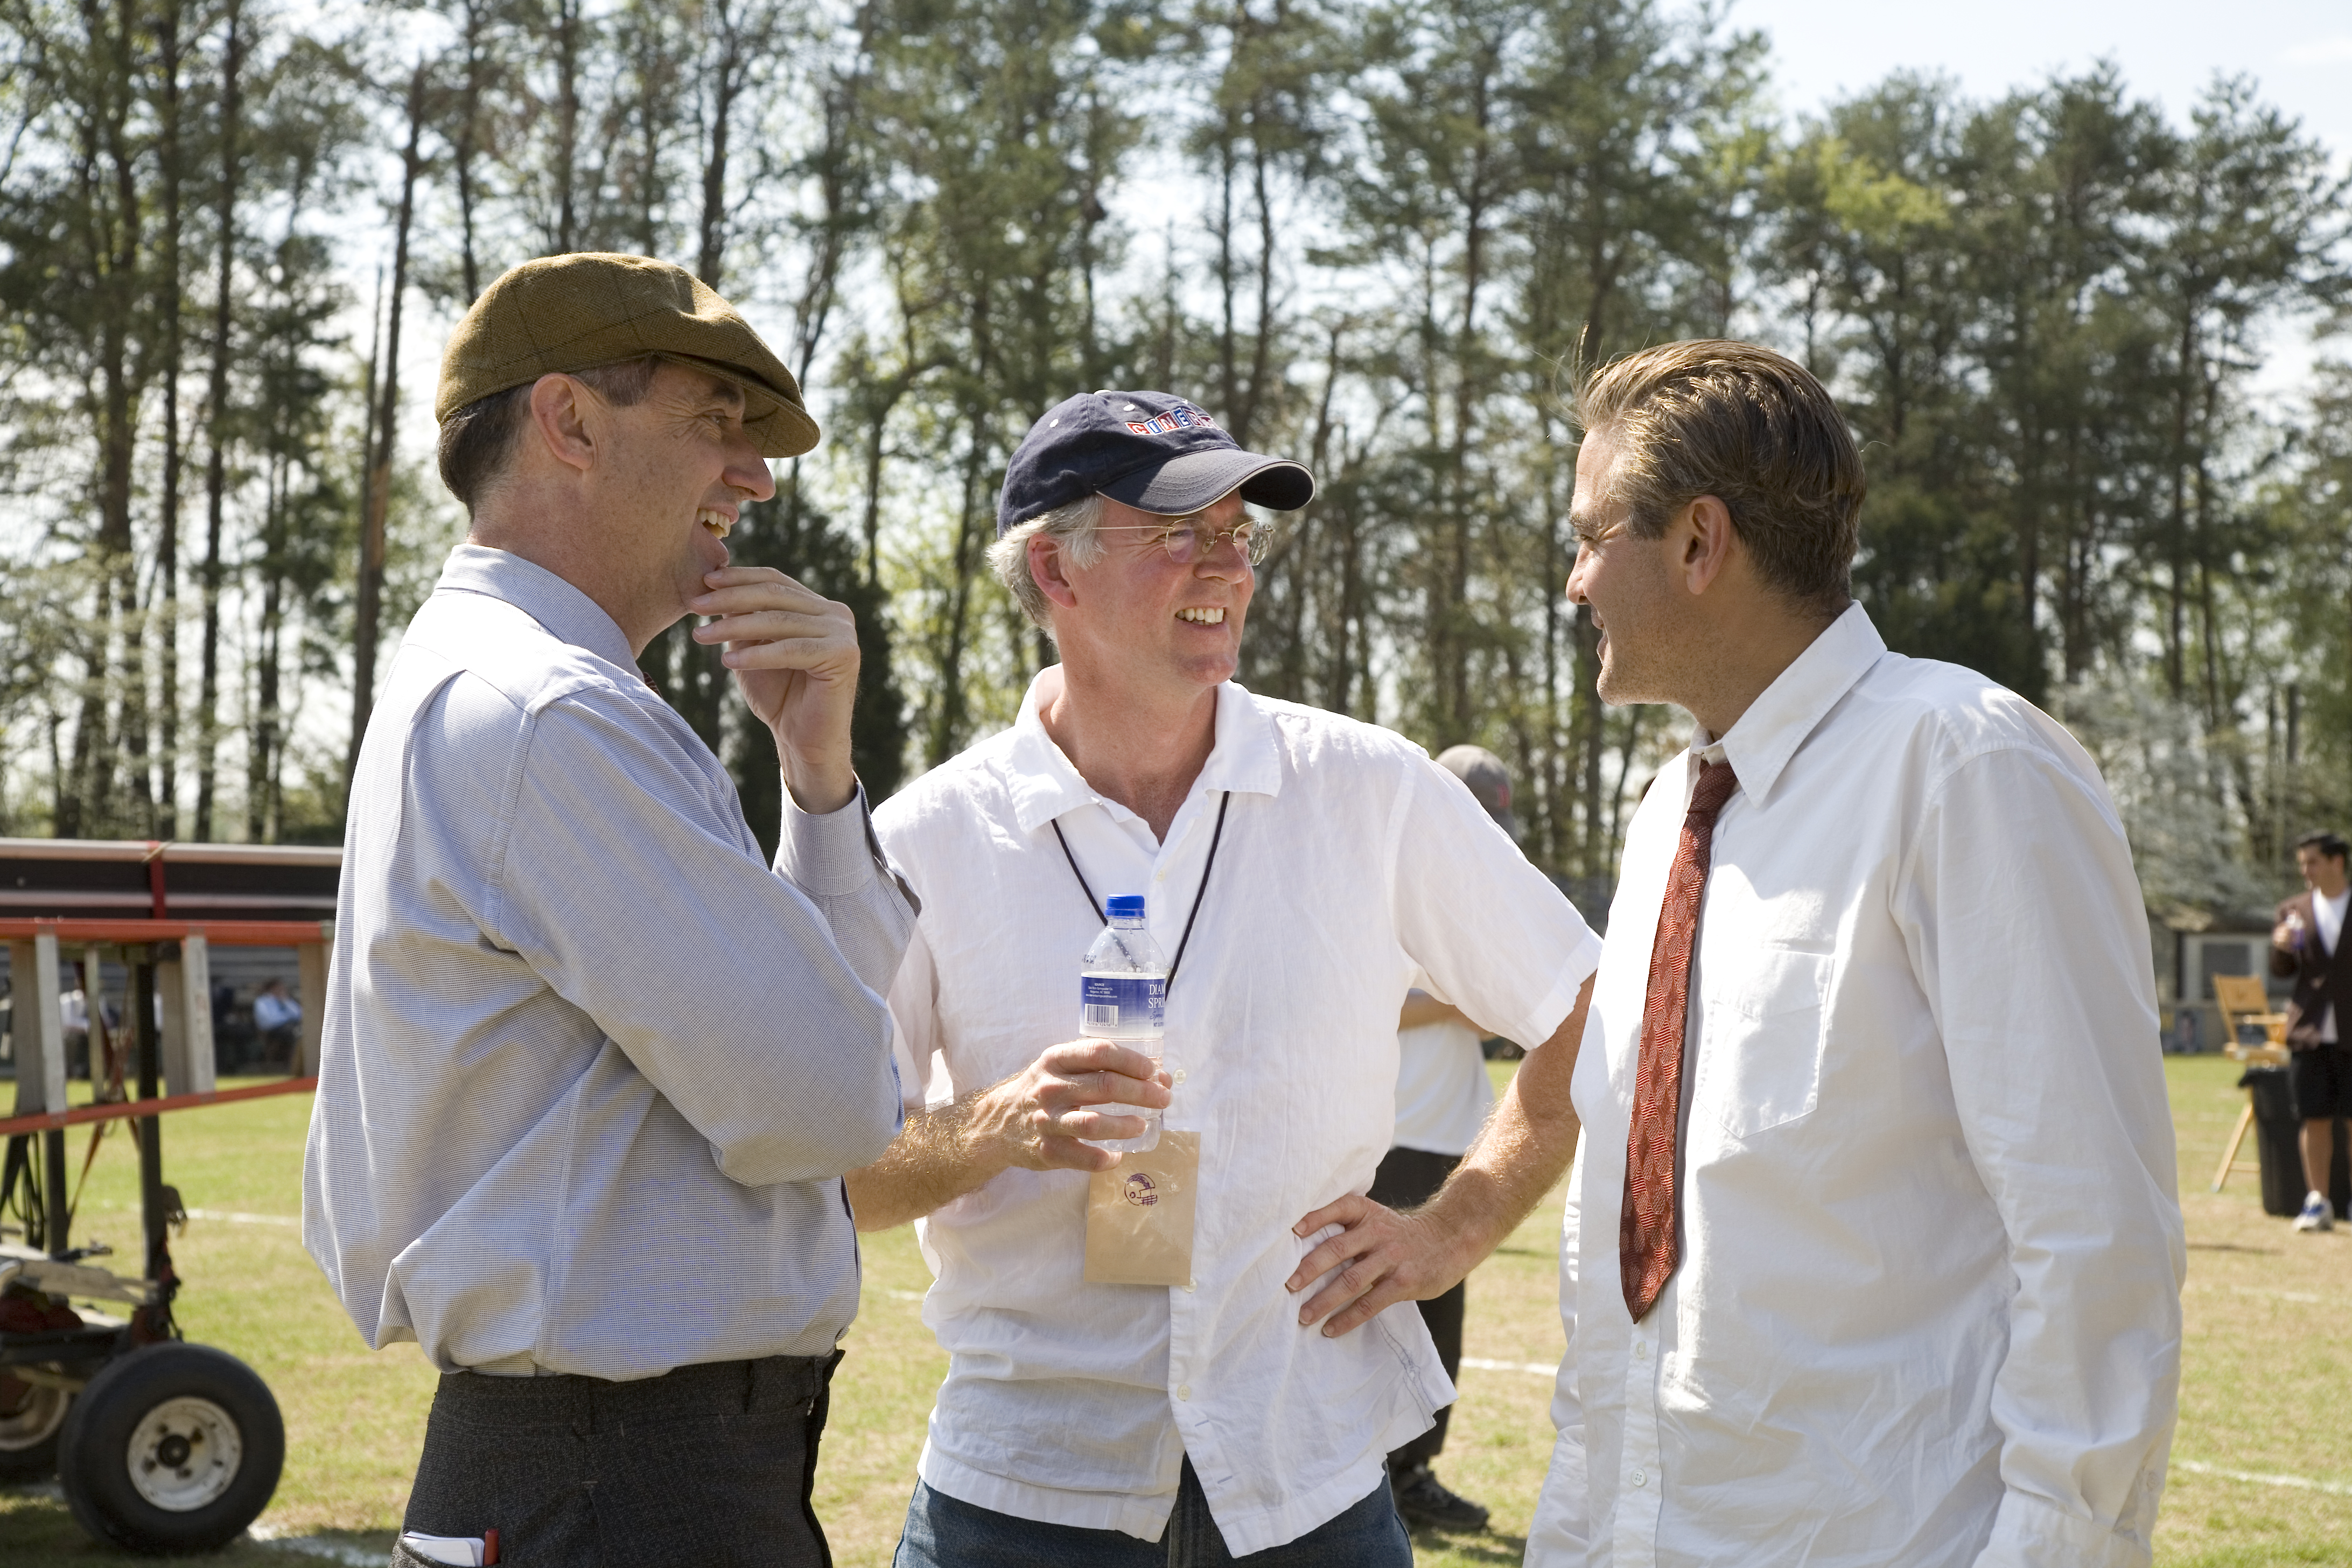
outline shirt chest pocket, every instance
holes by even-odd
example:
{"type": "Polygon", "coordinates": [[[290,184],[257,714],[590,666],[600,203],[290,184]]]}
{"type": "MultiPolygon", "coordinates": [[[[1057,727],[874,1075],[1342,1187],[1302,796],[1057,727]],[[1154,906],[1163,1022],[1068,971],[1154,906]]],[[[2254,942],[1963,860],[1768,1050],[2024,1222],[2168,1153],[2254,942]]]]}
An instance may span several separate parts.
{"type": "Polygon", "coordinates": [[[1718,981],[1710,976],[1704,984],[1697,1111],[1709,1111],[1729,1139],[1745,1139],[1807,1116],[1818,1106],[1826,1024],[1826,1000],[1833,963],[1832,956],[1766,946],[1754,952],[1749,961],[1718,981]]]}

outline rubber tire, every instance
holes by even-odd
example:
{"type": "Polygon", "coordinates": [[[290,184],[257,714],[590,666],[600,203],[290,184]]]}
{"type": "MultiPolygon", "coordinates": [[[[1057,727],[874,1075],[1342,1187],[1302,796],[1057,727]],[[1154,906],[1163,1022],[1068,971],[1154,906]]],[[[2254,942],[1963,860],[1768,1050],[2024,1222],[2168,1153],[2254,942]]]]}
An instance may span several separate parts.
{"type": "MultiPolygon", "coordinates": [[[[16,1447],[0,1445],[0,1483],[17,1484],[44,1480],[55,1474],[64,1423],[63,1418],[37,1441],[16,1447]]],[[[71,1415],[69,1397],[65,1417],[71,1415]]]]}
{"type": "Polygon", "coordinates": [[[95,1539],[140,1553],[172,1554],[215,1551],[240,1535],[268,1503],[280,1476],[286,1443],[278,1405],[259,1376],[237,1359],[212,1347],[167,1342],[139,1348],[109,1363],[74,1401],[61,1436],[58,1472],[66,1500],[78,1523],[95,1539]],[[142,1497],[131,1483],[127,1458],[131,1436],[147,1413],[164,1402],[180,1397],[205,1398],[225,1411],[238,1427],[242,1456],[237,1473],[223,1495],[201,1508],[182,1513],[160,1509],[142,1497]]]}

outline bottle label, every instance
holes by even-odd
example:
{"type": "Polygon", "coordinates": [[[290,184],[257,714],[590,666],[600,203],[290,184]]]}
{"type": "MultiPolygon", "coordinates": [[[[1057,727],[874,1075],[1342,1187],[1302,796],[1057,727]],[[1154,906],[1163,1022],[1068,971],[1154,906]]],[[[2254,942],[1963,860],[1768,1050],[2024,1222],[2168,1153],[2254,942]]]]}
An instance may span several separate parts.
{"type": "Polygon", "coordinates": [[[1139,975],[1086,975],[1081,977],[1082,1028],[1088,1033],[1155,1034],[1163,1028],[1165,977],[1139,975]]]}

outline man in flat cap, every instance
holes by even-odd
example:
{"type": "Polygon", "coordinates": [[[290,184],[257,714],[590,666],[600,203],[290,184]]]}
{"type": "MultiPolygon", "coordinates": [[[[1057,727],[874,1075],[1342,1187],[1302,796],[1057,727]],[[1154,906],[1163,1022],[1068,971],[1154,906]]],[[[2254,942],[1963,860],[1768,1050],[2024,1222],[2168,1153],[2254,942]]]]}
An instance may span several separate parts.
{"type": "Polygon", "coordinates": [[[1383,1476],[1383,1458],[1454,1396],[1412,1299],[1446,1290],[1502,1238],[1565,1168],[1576,1135],[1565,1096],[1599,942],[1461,785],[1393,732],[1251,693],[1232,681],[1265,533],[1245,505],[1291,510],[1309,502],[1314,482],[1297,464],[1244,451],[1200,407],[1171,395],[1108,391],[1068,398],[1040,419],[1009,462],[991,563],[1062,657],[1033,682],[1014,725],[903,789],[877,816],[884,844],[925,902],[892,993],[908,1125],[883,1161],[848,1179],[861,1228],[915,1219],[936,1279],[924,1315],[950,1353],[898,1556],[898,1568],[1079,1563],[1107,1567],[1223,1563],[1404,1568],[1412,1550],[1383,1476]],[[1391,1139],[1399,1010],[1417,971],[1470,1013],[1526,1041],[1543,1042],[1451,1182],[1417,1215],[1401,1215],[1363,1196],[1391,1139]],[[1079,1033],[1078,963],[1113,897],[1137,895],[1170,969],[1164,992],[1165,1072],[1135,1049],[1079,1033]],[[1080,1141],[1136,1138],[1145,1122],[1118,1107],[1166,1108],[1156,1147],[1118,1155],[1080,1141]]]}
{"type": "Polygon", "coordinates": [[[855,1242],[839,1176],[885,1150],[902,1116],[883,1002],[913,914],[876,847],[849,752],[858,652],[850,614],[772,570],[730,566],[723,539],[745,504],[773,494],[766,458],[806,451],[818,437],[792,375],[727,303],[677,268],[635,257],[570,254],[517,267],[475,302],[446,350],[437,397],[441,472],[471,521],[391,666],[352,778],[320,1089],[305,1165],[305,1242],[371,1346],[414,1339],[441,1372],[398,1561],[454,1561],[421,1537],[499,1538],[508,1561],[814,1564],[830,1561],[808,1500],[829,1375],[858,1296],[855,1242]],[[779,856],[765,865],[721,764],[635,669],[643,647],[690,611],[774,736],[786,788],[779,856]]]}

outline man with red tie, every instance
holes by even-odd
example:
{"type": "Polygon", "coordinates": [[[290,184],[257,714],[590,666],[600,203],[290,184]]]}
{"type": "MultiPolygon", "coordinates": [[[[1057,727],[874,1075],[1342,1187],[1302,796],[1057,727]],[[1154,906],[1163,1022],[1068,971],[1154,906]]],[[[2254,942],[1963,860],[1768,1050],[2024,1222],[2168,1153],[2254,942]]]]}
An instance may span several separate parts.
{"type": "Polygon", "coordinates": [[[1801,367],[1760,347],[1712,340],[1656,346],[1601,369],[1582,386],[1573,522],[1580,550],[1567,588],[1599,629],[1602,700],[1677,703],[1696,721],[1689,748],[1660,772],[1630,827],[1571,1097],[1585,1133],[1571,1180],[1560,1270],[1568,1347],[1553,1404],[1559,1436],[1527,1553],[1531,1568],[1730,1563],[1838,1568],[2115,1568],[2147,1564],[2177,1405],[2184,1245],[2143,904],[2118,817],[2092,761],[2059,724],[1971,671],[1890,652],[1848,589],[1864,483],[1858,449],[1825,391],[1801,367]]]}

